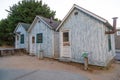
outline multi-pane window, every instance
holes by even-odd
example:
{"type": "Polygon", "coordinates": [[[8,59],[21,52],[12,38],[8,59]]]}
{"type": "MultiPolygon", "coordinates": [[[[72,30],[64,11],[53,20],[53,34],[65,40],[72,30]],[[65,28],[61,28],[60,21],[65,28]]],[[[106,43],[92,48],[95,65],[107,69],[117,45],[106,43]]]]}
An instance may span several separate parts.
{"type": "Polygon", "coordinates": [[[23,44],[24,44],[24,34],[21,34],[21,38],[20,43],[23,44]]]}
{"type": "Polygon", "coordinates": [[[70,46],[69,39],[69,32],[63,32],[63,46],[70,46]]]}
{"type": "Polygon", "coordinates": [[[37,36],[36,42],[38,43],[42,43],[43,41],[43,34],[41,33],[39,33],[35,36],[37,36]]]}
{"type": "Polygon", "coordinates": [[[108,34],[108,45],[109,51],[112,49],[111,44],[111,36],[112,35],[108,34]]]}
{"type": "Polygon", "coordinates": [[[63,42],[69,42],[69,33],[67,32],[63,32],[63,42]]]}

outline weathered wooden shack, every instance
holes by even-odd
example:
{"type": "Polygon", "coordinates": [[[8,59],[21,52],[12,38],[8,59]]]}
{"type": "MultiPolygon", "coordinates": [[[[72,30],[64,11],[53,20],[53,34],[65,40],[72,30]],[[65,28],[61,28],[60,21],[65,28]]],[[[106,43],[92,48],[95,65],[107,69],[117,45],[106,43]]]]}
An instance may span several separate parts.
{"type": "MultiPolygon", "coordinates": [[[[101,66],[107,66],[108,63],[114,58],[115,54],[115,49],[114,36],[114,32],[115,32],[113,28],[106,19],[103,18],[81,7],[75,4],[73,6],[68,13],[63,19],[59,26],[58,26],[56,30],[59,31],[60,36],[59,34],[60,42],[59,40],[60,54],[60,59],[67,59],[74,62],[83,63],[84,61],[84,56],[89,58],[88,59],[89,64],[101,66]]],[[[115,18],[114,18],[115,20],[117,19],[115,18]]]]}
{"type": "Polygon", "coordinates": [[[18,48],[16,49],[21,48],[25,48],[28,52],[28,32],[27,31],[30,26],[30,24],[22,23],[18,23],[18,24],[14,31],[15,35],[15,48],[18,48]]]}
{"type": "Polygon", "coordinates": [[[58,58],[59,56],[59,44],[58,46],[59,42],[59,35],[57,34],[60,34],[56,31],[55,30],[59,24],[59,22],[57,21],[55,21],[51,19],[45,18],[41,16],[36,16],[28,31],[29,33],[29,51],[30,55],[34,55],[38,56],[40,52],[42,52],[44,57],[54,58],[58,58]]]}
{"type": "Polygon", "coordinates": [[[118,29],[117,27],[117,32],[115,34],[115,46],[116,52],[120,52],[120,26],[118,29]]]}

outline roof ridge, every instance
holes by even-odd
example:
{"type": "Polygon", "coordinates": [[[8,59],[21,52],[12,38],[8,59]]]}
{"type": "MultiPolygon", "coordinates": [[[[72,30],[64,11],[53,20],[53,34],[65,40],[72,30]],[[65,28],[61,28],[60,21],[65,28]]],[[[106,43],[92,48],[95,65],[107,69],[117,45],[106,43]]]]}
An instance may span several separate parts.
{"type": "Polygon", "coordinates": [[[77,7],[82,9],[94,15],[103,19],[107,21],[106,19],[96,14],[95,13],[88,10],[76,4],[74,4],[74,7],[77,7]]]}
{"type": "Polygon", "coordinates": [[[107,20],[103,18],[92,12],[79,6],[75,4],[74,4],[71,9],[70,9],[66,15],[62,20],[62,22],[61,22],[56,30],[58,30],[64,22],[69,16],[73,11],[75,9],[77,9],[87,14],[100,21],[106,24],[107,22],[107,25],[111,26],[107,20]]]}
{"type": "Polygon", "coordinates": [[[19,24],[28,24],[31,25],[29,23],[19,22],[19,24]]]}

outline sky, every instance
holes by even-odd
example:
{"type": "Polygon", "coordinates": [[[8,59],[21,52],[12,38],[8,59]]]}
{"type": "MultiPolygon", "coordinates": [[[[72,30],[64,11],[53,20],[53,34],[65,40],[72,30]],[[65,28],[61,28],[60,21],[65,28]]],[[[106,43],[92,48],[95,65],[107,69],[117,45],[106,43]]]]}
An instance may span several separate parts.
{"type": "MultiPolygon", "coordinates": [[[[112,18],[114,17],[118,17],[117,23],[117,27],[120,27],[120,0],[41,0],[44,2],[42,3],[49,4],[47,5],[51,8],[49,9],[56,11],[56,15],[55,17],[60,19],[62,20],[71,8],[73,5],[74,4],[80,5],[79,6],[84,8],[104,18],[108,20],[111,24],[112,26],[112,18]]],[[[0,4],[0,20],[6,18],[8,14],[5,10],[5,9],[9,10],[9,7],[13,5],[14,4],[19,3],[17,2],[22,0],[3,0],[0,4]]]]}

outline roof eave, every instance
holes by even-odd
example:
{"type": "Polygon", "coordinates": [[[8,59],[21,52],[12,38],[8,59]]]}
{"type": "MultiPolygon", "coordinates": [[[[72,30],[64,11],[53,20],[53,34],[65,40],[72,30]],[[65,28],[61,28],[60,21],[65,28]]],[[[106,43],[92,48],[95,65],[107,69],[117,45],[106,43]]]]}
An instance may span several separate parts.
{"type": "Polygon", "coordinates": [[[16,33],[16,31],[18,28],[20,24],[21,26],[20,21],[17,25],[17,26],[14,31],[13,33],[16,33]]]}
{"type": "Polygon", "coordinates": [[[113,29],[112,25],[108,22],[105,23],[105,24],[107,28],[111,29],[112,30],[113,29]]]}
{"type": "Polygon", "coordinates": [[[58,30],[62,25],[64,22],[75,8],[76,8],[90,15],[104,23],[107,23],[107,20],[89,11],[75,4],[73,6],[69,11],[66,16],[65,16],[60,24],[56,29],[57,32],[58,30]]]}

